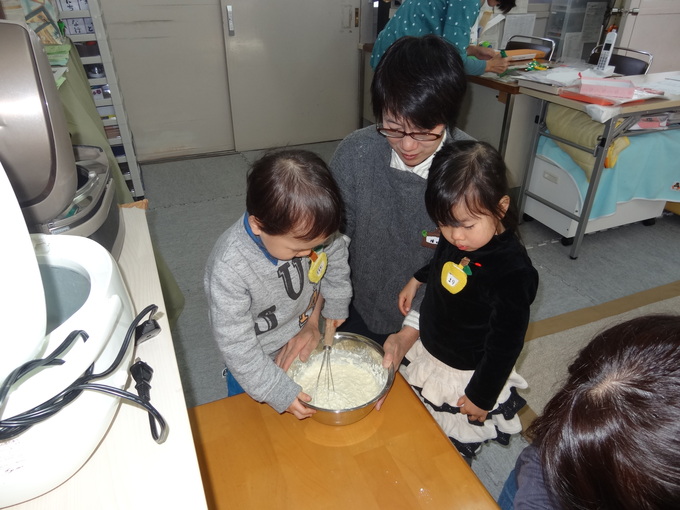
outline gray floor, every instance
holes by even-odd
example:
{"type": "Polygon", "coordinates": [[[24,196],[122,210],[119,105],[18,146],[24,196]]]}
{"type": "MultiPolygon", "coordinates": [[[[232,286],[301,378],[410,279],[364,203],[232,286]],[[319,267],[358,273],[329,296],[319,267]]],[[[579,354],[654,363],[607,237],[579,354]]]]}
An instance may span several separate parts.
{"type": "MultiPolygon", "coordinates": [[[[212,246],[221,233],[241,215],[245,206],[245,177],[250,164],[261,155],[261,150],[215,157],[199,158],[143,166],[143,177],[149,205],[148,221],[155,245],[167,262],[186,298],[185,309],[172,333],[188,406],[194,406],[226,397],[225,383],[222,375],[223,364],[211,337],[202,285],[203,268],[212,246]]],[[[540,286],[537,299],[532,308],[532,320],[539,320],[615,299],[680,279],[680,217],[667,213],[649,228],[638,223],[586,236],[577,260],[569,259],[569,248],[561,245],[559,236],[536,221],[523,223],[520,228],[531,258],[540,275],[540,286]]],[[[495,444],[485,448],[472,467],[495,498],[524,444],[518,437],[507,448],[495,444]]],[[[338,142],[328,142],[304,146],[328,161],[338,142]]]]}

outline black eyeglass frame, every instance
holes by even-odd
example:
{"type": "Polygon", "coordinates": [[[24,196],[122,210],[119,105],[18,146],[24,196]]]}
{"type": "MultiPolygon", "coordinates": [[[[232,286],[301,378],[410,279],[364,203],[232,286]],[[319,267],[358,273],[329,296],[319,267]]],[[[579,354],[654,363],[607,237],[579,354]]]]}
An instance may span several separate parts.
{"type": "Polygon", "coordinates": [[[441,138],[444,134],[446,130],[445,127],[440,134],[429,132],[407,132],[395,129],[386,128],[381,124],[376,124],[376,129],[379,134],[384,137],[401,139],[408,136],[417,141],[423,142],[430,141],[435,141],[441,138]],[[383,131],[387,131],[395,134],[388,134],[383,131]],[[425,137],[423,138],[416,138],[418,137],[425,137]]]}

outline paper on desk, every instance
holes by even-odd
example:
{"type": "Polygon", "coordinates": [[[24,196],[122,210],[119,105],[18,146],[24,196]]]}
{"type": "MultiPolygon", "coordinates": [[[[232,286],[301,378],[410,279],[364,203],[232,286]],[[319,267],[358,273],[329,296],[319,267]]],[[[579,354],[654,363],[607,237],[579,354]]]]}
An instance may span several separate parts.
{"type": "Polygon", "coordinates": [[[542,71],[533,71],[519,72],[520,77],[525,79],[562,87],[568,87],[578,85],[580,81],[581,77],[600,78],[613,75],[613,70],[601,72],[595,70],[592,65],[584,64],[583,65],[561,66],[542,71]]]}
{"type": "Polygon", "coordinates": [[[650,85],[654,88],[664,91],[667,95],[680,95],[680,81],[680,77],[675,78],[666,78],[664,81],[654,82],[650,85]]]}

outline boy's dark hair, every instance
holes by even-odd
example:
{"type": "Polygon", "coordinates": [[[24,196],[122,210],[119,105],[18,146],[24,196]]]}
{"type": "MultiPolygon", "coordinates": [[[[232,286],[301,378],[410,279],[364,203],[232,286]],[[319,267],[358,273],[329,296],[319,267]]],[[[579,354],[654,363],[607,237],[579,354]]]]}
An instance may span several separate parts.
{"type": "Polygon", "coordinates": [[[629,510],[676,509],[680,500],[680,364],[680,315],[647,315],[618,324],[599,334],[582,350],[570,367],[567,383],[547,404],[542,415],[533,422],[527,432],[540,450],[545,481],[548,488],[565,509],[629,510]]]}
{"type": "Polygon", "coordinates": [[[330,235],[340,228],[343,216],[343,205],[339,189],[326,164],[320,157],[309,151],[294,149],[287,149],[268,152],[254,163],[247,178],[246,208],[249,214],[257,218],[261,229],[269,235],[278,235],[293,234],[296,238],[309,241],[321,237],[330,235]]]}
{"type": "Polygon", "coordinates": [[[373,112],[378,123],[382,122],[384,114],[388,112],[396,117],[424,130],[429,130],[440,124],[444,124],[450,129],[454,129],[467,84],[467,80],[460,54],[453,45],[437,35],[427,35],[423,37],[403,37],[394,42],[387,50],[376,67],[375,74],[371,84],[371,91],[373,112]]]}
{"type": "Polygon", "coordinates": [[[507,14],[510,10],[516,6],[516,0],[499,0],[498,5],[499,9],[503,14],[507,14]]]}
{"type": "Polygon", "coordinates": [[[432,220],[438,225],[459,226],[459,220],[454,217],[452,208],[460,203],[464,205],[472,215],[485,215],[490,213],[500,220],[505,228],[517,233],[517,218],[512,205],[504,212],[500,204],[502,198],[509,194],[507,178],[507,168],[501,156],[495,148],[486,142],[466,140],[446,144],[436,153],[429,171],[425,198],[427,211],[432,220]]]}

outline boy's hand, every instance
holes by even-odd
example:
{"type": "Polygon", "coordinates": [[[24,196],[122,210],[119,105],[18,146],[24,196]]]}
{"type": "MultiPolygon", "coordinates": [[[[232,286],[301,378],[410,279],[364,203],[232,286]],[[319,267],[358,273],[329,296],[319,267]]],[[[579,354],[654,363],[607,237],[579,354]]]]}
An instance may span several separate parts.
{"type": "Polygon", "coordinates": [[[461,414],[467,415],[470,421],[478,421],[482,424],[486,419],[489,412],[478,407],[468,399],[467,395],[464,395],[457,400],[457,405],[460,409],[461,414]]]}
{"type": "Polygon", "coordinates": [[[285,411],[293,414],[297,418],[301,420],[309,417],[313,415],[316,411],[304,405],[302,401],[307,402],[311,401],[311,396],[303,392],[300,392],[295,400],[285,411]]]}
{"type": "Polygon", "coordinates": [[[318,327],[318,323],[309,322],[285,345],[280,350],[275,359],[275,363],[286,372],[294,360],[299,356],[301,361],[306,361],[313,350],[318,344],[321,334],[318,327]]]}

